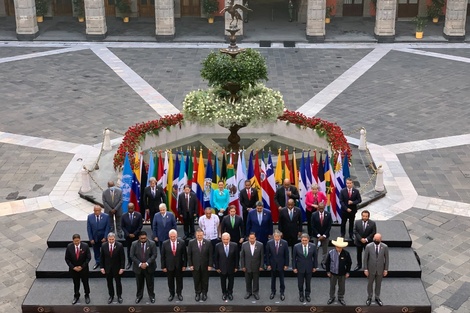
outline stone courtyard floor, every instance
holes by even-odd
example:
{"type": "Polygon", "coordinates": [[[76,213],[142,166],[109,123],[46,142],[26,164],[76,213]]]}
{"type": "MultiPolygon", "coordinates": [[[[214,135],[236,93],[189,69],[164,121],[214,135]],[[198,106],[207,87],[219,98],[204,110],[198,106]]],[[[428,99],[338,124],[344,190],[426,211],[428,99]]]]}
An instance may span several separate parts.
{"type": "MultiPolygon", "coordinates": [[[[270,80],[266,84],[283,92],[287,108],[335,122],[347,133],[350,144],[358,144],[358,128],[366,127],[368,146],[376,165],[382,165],[387,195],[366,207],[375,220],[399,219],[405,221],[413,240],[413,247],[421,259],[424,282],[435,312],[470,312],[470,306],[470,149],[470,115],[468,74],[470,70],[470,47],[466,44],[396,44],[383,45],[369,44],[298,44],[296,48],[258,48],[267,60],[270,80]]],[[[66,219],[84,220],[92,210],[92,205],[78,196],[81,166],[91,166],[99,155],[103,129],[107,127],[123,132],[131,125],[181,110],[183,96],[191,90],[206,87],[199,75],[201,61],[211,49],[221,48],[222,44],[95,43],[31,42],[0,42],[0,88],[2,113],[0,117],[0,253],[2,260],[2,271],[0,275],[0,312],[21,312],[21,303],[34,279],[35,269],[46,248],[46,240],[56,221],[66,219]]],[[[113,145],[119,144],[119,135],[113,134],[113,145]]],[[[242,47],[259,47],[243,43],[242,47]]]]}

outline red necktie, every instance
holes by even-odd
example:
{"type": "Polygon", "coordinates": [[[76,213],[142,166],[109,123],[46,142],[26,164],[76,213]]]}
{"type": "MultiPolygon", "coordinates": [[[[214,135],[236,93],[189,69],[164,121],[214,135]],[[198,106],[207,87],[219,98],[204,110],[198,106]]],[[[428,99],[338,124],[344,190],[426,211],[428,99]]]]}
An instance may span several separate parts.
{"type": "Polygon", "coordinates": [[[350,199],[351,197],[351,193],[352,193],[350,188],[349,190],[348,188],[348,195],[350,199]]]}
{"type": "Polygon", "coordinates": [[[172,242],[172,252],[175,257],[176,254],[176,246],[175,242],[172,242]]]}
{"type": "Polygon", "coordinates": [[[251,189],[249,189],[247,190],[248,196],[249,201],[251,198],[251,189]]]}
{"type": "Polygon", "coordinates": [[[77,261],[79,259],[80,251],[79,250],[79,246],[76,246],[76,255],[77,261]]]}
{"type": "Polygon", "coordinates": [[[110,255],[112,258],[113,252],[113,245],[110,245],[110,255]]]}

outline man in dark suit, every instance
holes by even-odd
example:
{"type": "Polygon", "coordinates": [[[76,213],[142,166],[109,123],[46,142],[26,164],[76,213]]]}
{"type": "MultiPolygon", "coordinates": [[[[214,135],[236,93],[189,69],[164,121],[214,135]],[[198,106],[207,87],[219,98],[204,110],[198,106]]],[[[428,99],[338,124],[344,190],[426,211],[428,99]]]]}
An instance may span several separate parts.
{"type": "Polygon", "coordinates": [[[271,289],[270,300],[274,299],[276,292],[276,277],[279,277],[280,285],[280,297],[281,301],[285,301],[285,297],[284,293],[285,289],[284,276],[284,271],[288,269],[289,263],[289,250],[287,241],[281,239],[282,234],[279,230],[275,230],[273,234],[273,238],[267,242],[266,252],[267,256],[267,270],[271,271],[271,289]]]}
{"type": "Polygon", "coordinates": [[[179,301],[183,301],[182,291],[183,287],[183,273],[186,269],[187,261],[187,252],[184,240],[177,238],[177,231],[173,229],[169,231],[169,239],[163,242],[163,246],[161,252],[161,264],[163,272],[167,273],[167,278],[170,295],[167,301],[172,301],[175,296],[175,280],[176,282],[176,296],[179,301]]]}
{"type": "Polygon", "coordinates": [[[362,253],[365,248],[367,244],[371,243],[377,231],[375,222],[369,219],[371,213],[367,210],[363,210],[361,214],[361,220],[355,221],[354,226],[354,242],[356,247],[357,253],[357,265],[354,269],[354,271],[360,270],[362,267],[362,253]]]}
{"type": "Polygon", "coordinates": [[[255,233],[250,233],[248,237],[248,241],[242,244],[240,260],[241,260],[241,268],[245,274],[246,292],[245,299],[250,298],[252,294],[255,300],[259,300],[259,279],[260,273],[263,269],[264,259],[264,248],[262,242],[256,241],[256,237],[255,233]]]}
{"type": "Polygon", "coordinates": [[[291,185],[290,179],[285,178],[287,179],[284,179],[283,186],[279,187],[276,191],[274,199],[275,203],[280,211],[285,205],[286,207],[287,201],[287,200],[292,199],[295,201],[299,200],[300,196],[299,195],[298,189],[294,186],[291,185]]]}
{"type": "Polygon", "coordinates": [[[299,207],[295,207],[295,202],[292,198],[287,201],[287,207],[280,210],[279,215],[279,219],[278,228],[283,234],[283,238],[287,241],[289,246],[292,247],[298,242],[298,239],[302,233],[302,220],[301,211],[299,207]]]}
{"type": "Polygon", "coordinates": [[[322,250],[322,258],[321,265],[324,270],[325,268],[325,264],[328,251],[328,244],[332,222],[332,218],[330,213],[324,211],[325,205],[324,201],[318,204],[318,210],[312,214],[312,223],[311,221],[312,229],[312,233],[311,235],[314,239],[314,244],[317,249],[317,258],[319,255],[320,246],[322,250]]]}
{"type": "Polygon", "coordinates": [[[346,187],[341,190],[340,195],[341,213],[342,217],[341,226],[341,237],[345,238],[346,230],[346,223],[349,219],[349,235],[352,241],[353,237],[353,231],[355,215],[357,211],[357,205],[362,202],[362,199],[359,190],[353,187],[353,183],[352,179],[348,178],[346,180],[346,187]]]}
{"type": "Polygon", "coordinates": [[[139,212],[135,212],[135,208],[133,203],[128,203],[128,213],[124,214],[121,221],[123,231],[126,242],[127,249],[128,263],[126,269],[130,269],[132,265],[132,261],[130,252],[131,246],[134,241],[138,240],[139,233],[141,232],[143,226],[142,217],[139,212]]]}
{"type": "Polygon", "coordinates": [[[142,299],[143,295],[144,285],[146,284],[149,297],[151,303],[155,303],[154,280],[154,273],[156,269],[157,248],[154,242],[147,239],[147,233],[143,230],[139,235],[139,240],[132,243],[131,250],[131,257],[133,264],[133,268],[136,278],[137,290],[135,303],[138,304],[142,299]]]}
{"type": "Polygon", "coordinates": [[[108,304],[112,303],[114,298],[115,292],[113,282],[113,278],[116,283],[116,291],[118,298],[118,303],[123,303],[122,295],[122,291],[121,276],[124,272],[125,262],[125,256],[124,249],[123,245],[115,240],[115,233],[110,232],[107,237],[107,242],[103,244],[101,248],[100,259],[100,265],[102,274],[106,275],[107,285],[109,295],[108,304]]]}
{"type": "Polygon", "coordinates": [[[188,264],[189,268],[192,272],[195,290],[195,301],[206,301],[207,297],[209,278],[209,272],[212,268],[213,260],[213,251],[211,241],[207,239],[204,239],[204,233],[199,227],[196,231],[196,238],[191,240],[188,245],[188,264]]]}
{"type": "Polygon", "coordinates": [[[169,239],[169,231],[172,229],[176,230],[177,226],[175,217],[173,213],[167,211],[166,203],[161,203],[159,206],[159,213],[156,213],[153,222],[153,228],[152,226],[153,232],[154,240],[159,246],[161,252],[162,244],[165,240],[169,239]]]}
{"type": "Polygon", "coordinates": [[[220,242],[216,245],[214,253],[215,265],[215,269],[220,275],[222,294],[222,300],[233,300],[233,295],[234,277],[239,265],[239,253],[237,244],[233,242],[230,242],[230,235],[227,233],[222,233],[222,242],[220,242]]]}
{"type": "Polygon", "coordinates": [[[350,274],[349,273],[351,269],[352,261],[349,252],[344,249],[348,244],[342,237],[337,237],[337,240],[332,240],[332,243],[335,247],[335,249],[330,250],[327,256],[326,263],[326,269],[327,275],[330,279],[330,289],[329,293],[330,297],[326,304],[332,304],[335,299],[335,294],[336,284],[338,284],[338,299],[339,303],[345,306],[346,304],[344,300],[345,288],[345,284],[346,278],[348,278],[350,274]]]}
{"type": "Polygon", "coordinates": [[[316,271],[317,265],[317,254],[315,246],[309,241],[310,237],[306,234],[301,234],[301,242],[295,245],[293,251],[293,272],[297,274],[299,294],[299,301],[302,302],[306,301],[309,302],[311,301],[310,293],[311,295],[311,283],[312,273],[316,271]],[[304,282],[305,284],[305,294],[304,291],[304,282]]]}
{"type": "Polygon", "coordinates": [[[256,189],[251,187],[251,181],[246,179],[245,184],[245,188],[239,192],[239,200],[241,207],[242,205],[243,216],[243,220],[246,221],[248,213],[255,208],[256,204],[256,203],[259,199],[258,198],[258,193],[256,189]]]}
{"type": "Polygon", "coordinates": [[[143,212],[147,213],[150,219],[150,223],[153,231],[153,224],[154,226],[153,220],[156,213],[158,212],[160,204],[166,203],[166,195],[161,186],[157,186],[157,181],[155,177],[150,177],[149,181],[149,185],[144,189],[144,193],[142,206],[143,212]]]}
{"type": "Polygon", "coordinates": [[[248,237],[251,232],[255,233],[257,240],[265,245],[272,236],[273,232],[273,223],[271,214],[270,210],[264,208],[263,202],[259,201],[256,204],[256,210],[252,210],[248,215],[246,223],[246,236],[248,237]]]}
{"type": "Polygon", "coordinates": [[[109,232],[110,227],[109,216],[105,213],[101,213],[102,209],[99,205],[95,205],[93,209],[94,213],[88,215],[87,220],[87,231],[90,242],[93,248],[95,261],[94,270],[100,266],[100,251],[102,243],[106,242],[106,237],[109,232]]]}
{"type": "Polygon", "coordinates": [[[381,234],[378,233],[374,235],[372,243],[367,244],[365,251],[364,258],[364,273],[368,280],[367,293],[368,291],[368,297],[366,303],[368,307],[371,303],[373,286],[374,281],[375,283],[375,300],[379,306],[383,306],[383,303],[380,298],[381,286],[382,279],[388,275],[389,259],[389,253],[388,246],[381,242],[382,238],[381,234]]]}
{"type": "Polygon", "coordinates": [[[73,242],[68,244],[65,254],[65,261],[69,267],[69,271],[72,276],[74,287],[74,296],[72,304],[76,304],[80,297],[80,281],[82,281],[84,288],[85,296],[85,300],[86,304],[90,304],[89,292],[90,294],[89,279],[89,262],[91,259],[91,255],[89,247],[86,243],[81,243],[80,234],[75,234],[72,236],[73,242]]]}
{"type": "Polygon", "coordinates": [[[241,244],[244,240],[244,230],[243,221],[241,217],[236,214],[236,208],[233,204],[228,207],[229,215],[225,216],[222,220],[221,225],[221,233],[226,232],[230,234],[230,238],[231,242],[236,242],[240,250],[241,244]]]}
{"type": "Polygon", "coordinates": [[[122,210],[122,190],[116,187],[115,186],[113,181],[108,181],[108,189],[104,190],[102,195],[102,199],[104,208],[104,213],[108,214],[110,219],[110,231],[116,233],[120,239],[122,236],[121,224],[122,210]]]}
{"type": "Polygon", "coordinates": [[[184,233],[185,235],[183,239],[190,238],[194,238],[194,220],[197,216],[198,202],[196,194],[192,191],[190,185],[184,185],[184,191],[178,197],[178,211],[179,215],[183,217],[184,229],[184,233]]]}

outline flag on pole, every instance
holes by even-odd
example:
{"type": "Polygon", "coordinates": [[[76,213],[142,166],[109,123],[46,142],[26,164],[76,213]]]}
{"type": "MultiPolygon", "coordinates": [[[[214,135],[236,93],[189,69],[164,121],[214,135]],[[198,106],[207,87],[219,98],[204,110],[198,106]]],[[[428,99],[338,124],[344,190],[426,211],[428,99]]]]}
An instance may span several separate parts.
{"type": "Polygon", "coordinates": [[[211,152],[209,149],[208,156],[207,166],[206,169],[204,183],[204,208],[211,207],[210,201],[211,199],[212,182],[213,172],[211,157],[211,152]]]}
{"type": "Polygon", "coordinates": [[[318,180],[319,190],[324,192],[326,195],[325,183],[324,166],[322,158],[322,153],[320,153],[320,158],[318,166],[318,180]]]}
{"type": "Polygon", "coordinates": [[[168,159],[167,180],[167,186],[166,191],[167,197],[167,206],[168,210],[172,210],[172,203],[173,201],[172,194],[173,189],[174,173],[175,170],[174,167],[173,155],[170,149],[168,152],[168,159]]]}
{"type": "Polygon", "coordinates": [[[165,170],[164,165],[164,161],[162,157],[161,151],[159,151],[158,154],[158,168],[156,176],[158,186],[163,186],[163,182],[164,170],[165,170]]]}
{"type": "Polygon", "coordinates": [[[175,155],[174,165],[173,180],[171,190],[171,198],[172,198],[171,202],[171,206],[170,210],[175,214],[175,217],[178,217],[177,202],[179,183],[180,163],[179,156],[179,152],[177,151],[176,150],[175,155]]]}
{"type": "Polygon", "coordinates": [[[193,164],[193,157],[191,154],[191,150],[188,150],[187,153],[186,163],[188,164],[186,165],[187,171],[187,183],[190,187],[190,189],[192,189],[192,185],[194,177],[193,178],[194,173],[193,164]]]}
{"type": "MultiPolygon", "coordinates": [[[[319,184],[318,172],[319,168],[319,163],[318,165],[316,150],[314,152],[312,168],[312,175],[315,182],[314,182],[315,184],[319,184]]],[[[313,183],[313,181],[311,182],[313,183]]]]}
{"type": "MultiPolygon", "coordinates": [[[[237,187],[238,192],[244,188],[244,183],[247,178],[246,177],[246,173],[244,170],[245,165],[243,164],[244,158],[244,152],[245,151],[241,150],[238,152],[237,171],[236,175],[237,187]]],[[[241,205],[239,203],[237,214],[243,217],[241,205]]]]}
{"type": "Polygon", "coordinates": [[[260,165],[259,160],[259,156],[258,151],[256,151],[254,163],[254,173],[255,185],[257,189],[258,193],[258,199],[262,199],[261,180],[260,165]]]}
{"type": "Polygon", "coordinates": [[[307,186],[307,175],[306,164],[304,154],[304,152],[302,152],[302,156],[300,166],[300,170],[298,175],[299,185],[299,199],[302,216],[302,221],[306,221],[306,206],[305,202],[307,191],[308,191],[307,186]]]}
{"type": "Polygon", "coordinates": [[[307,193],[309,189],[310,191],[311,186],[314,182],[313,181],[312,169],[310,159],[310,151],[309,149],[307,157],[305,161],[305,167],[307,182],[306,184],[307,188],[307,193]]]}
{"type": "MultiPolygon", "coordinates": [[[[147,185],[148,179],[147,181],[148,175],[146,169],[146,167],[143,156],[141,159],[140,169],[141,167],[140,176],[141,174],[140,179],[141,186],[143,189],[147,185]]],[[[144,194],[143,190],[140,194],[139,200],[139,204],[144,202],[144,194]]]]}
{"type": "MultiPolygon", "coordinates": [[[[253,160],[253,151],[251,151],[250,154],[250,158],[248,162],[247,179],[248,180],[250,180],[252,188],[255,188],[259,195],[260,187],[257,180],[255,176],[253,160]]],[[[258,197],[258,199],[261,199],[261,197],[258,197]]]]}
{"type": "Polygon", "coordinates": [[[343,169],[342,167],[343,172],[344,180],[351,177],[350,175],[349,164],[348,155],[346,151],[343,163],[343,169]]]}
{"type": "MultiPolygon", "coordinates": [[[[294,181],[291,176],[291,171],[290,164],[289,160],[288,151],[286,148],[284,151],[285,164],[284,162],[284,179],[288,179],[293,183],[294,181]]],[[[281,181],[281,186],[283,183],[283,181],[281,181]]]]}
{"type": "Polygon", "coordinates": [[[205,170],[204,166],[204,162],[202,152],[202,148],[199,153],[198,171],[197,174],[197,189],[196,193],[198,201],[198,210],[199,214],[197,215],[202,216],[204,213],[204,182],[205,184],[204,178],[205,170]]]}
{"type": "Polygon", "coordinates": [[[226,155],[225,150],[222,150],[222,166],[220,175],[220,179],[225,183],[227,179],[228,175],[227,168],[226,155]]]}
{"type": "Polygon", "coordinates": [[[282,164],[281,149],[279,149],[278,152],[277,162],[274,176],[276,184],[276,189],[283,184],[283,171],[282,164]]]}
{"type": "Polygon", "coordinates": [[[297,168],[297,163],[296,159],[295,150],[293,150],[292,159],[292,164],[291,181],[294,186],[298,189],[299,189],[299,174],[297,168]]]}
{"type": "Polygon", "coordinates": [[[230,198],[229,203],[229,205],[234,205],[237,209],[238,212],[239,202],[239,191],[237,183],[237,179],[236,179],[234,166],[232,158],[230,156],[230,161],[228,165],[227,166],[227,173],[226,188],[228,189],[230,198]]]}
{"type": "Polygon", "coordinates": [[[167,192],[168,180],[168,174],[169,166],[168,153],[166,150],[164,153],[165,156],[164,159],[163,173],[162,178],[162,188],[165,193],[167,192]]]}
{"type": "Polygon", "coordinates": [[[218,183],[220,180],[220,169],[218,163],[218,153],[217,150],[214,159],[214,168],[212,176],[212,182],[211,180],[212,185],[212,189],[216,190],[217,188],[218,190],[218,183]]]}
{"type": "Polygon", "coordinates": [[[264,161],[264,152],[263,150],[262,154],[260,170],[260,177],[261,181],[260,181],[262,197],[263,204],[265,208],[271,209],[270,205],[270,201],[268,193],[268,184],[266,172],[266,165],[264,161]]]}
{"type": "MultiPolygon", "coordinates": [[[[149,183],[150,176],[151,178],[154,171],[155,166],[153,153],[152,150],[150,150],[149,155],[149,166],[147,178],[145,186],[149,186],[150,182],[149,183]]],[[[144,186],[143,182],[141,185],[144,186]]]]}
{"type": "MultiPolygon", "coordinates": [[[[132,183],[131,196],[130,200],[135,206],[136,211],[138,206],[140,212],[140,174],[140,160],[139,156],[140,156],[138,152],[135,153],[134,163],[134,167],[132,183]]],[[[126,211],[127,213],[127,208],[126,211]]]]}
{"type": "Polygon", "coordinates": [[[332,195],[331,188],[331,179],[330,162],[328,154],[328,152],[326,152],[326,156],[324,164],[324,176],[325,190],[325,194],[327,199],[325,207],[325,210],[333,215],[333,211],[331,207],[331,193],[332,195]]]}
{"type": "Polygon", "coordinates": [[[129,201],[130,203],[131,194],[132,182],[133,172],[130,163],[128,155],[128,153],[126,152],[123,169],[123,172],[121,182],[122,197],[123,201],[122,204],[122,208],[123,212],[127,212],[128,206],[129,201]]]}
{"type": "Polygon", "coordinates": [[[181,152],[180,166],[179,171],[178,189],[178,193],[177,196],[182,192],[184,191],[184,187],[187,183],[188,182],[188,178],[186,170],[186,164],[185,157],[183,152],[181,152]]]}
{"type": "Polygon", "coordinates": [[[266,192],[269,199],[269,207],[271,210],[272,218],[274,222],[278,222],[278,217],[279,211],[275,203],[274,198],[276,190],[276,182],[274,176],[274,166],[273,164],[271,151],[269,151],[268,156],[268,158],[266,166],[266,178],[265,180],[267,183],[264,188],[265,192],[266,192]]]}

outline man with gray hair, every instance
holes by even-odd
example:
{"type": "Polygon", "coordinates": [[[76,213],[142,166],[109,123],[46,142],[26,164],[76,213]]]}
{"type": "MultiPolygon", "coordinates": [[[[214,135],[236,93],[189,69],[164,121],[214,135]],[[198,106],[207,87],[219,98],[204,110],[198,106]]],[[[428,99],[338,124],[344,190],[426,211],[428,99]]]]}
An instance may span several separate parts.
{"type": "Polygon", "coordinates": [[[124,272],[125,264],[125,258],[124,249],[123,245],[119,242],[115,240],[115,233],[110,232],[107,237],[108,240],[101,247],[100,259],[100,263],[101,273],[106,276],[108,292],[109,294],[108,304],[112,303],[114,298],[115,292],[113,282],[114,278],[116,285],[116,291],[118,298],[118,302],[120,305],[123,301],[122,297],[122,291],[121,276],[124,272]]]}
{"type": "Polygon", "coordinates": [[[177,238],[177,231],[172,228],[169,232],[169,239],[163,242],[163,245],[161,251],[161,264],[163,272],[167,273],[167,277],[170,296],[168,297],[168,301],[172,301],[175,296],[175,280],[176,282],[176,296],[179,301],[183,300],[182,292],[183,286],[183,273],[186,269],[187,261],[187,252],[184,240],[177,238]]]}
{"type": "Polygon", "coordinates": [[[143,218],[147,219],[145,220],[150,219],[150,223],[153,231],[153,220],[155,215],[158,211],[159,205],[166,202],[166,195],[161,186],[157,186],[157,181],[155,177],[149,177],[149,185],[144,189],[143,196],[143,201],[141,204],[143,212],[148,216],[143,218]]]}
{"type": "Polygon", "coordinates": [[[122,234],[121,225],[121,219],[123,211],[122,210],[122,190],[116,187],[113,181],[108,181],[108,189],[104,190],[102,194],[102,200],[104,208],[104,212],[109,215],[110,225],[110,231],[116,233],[119,238],[123,238],[122,234]]]}
{"type": "Polygon", "coordinates": [[[176,230],[177,228],[176,219],[173,213],[167,211],[166,204],[162,203],[159,206],[159,213],[156,213],[152,225],[154,240],[159,246],[161,252],[162,243],[169,238],[169,231],[172,229],[176,230]]]}

